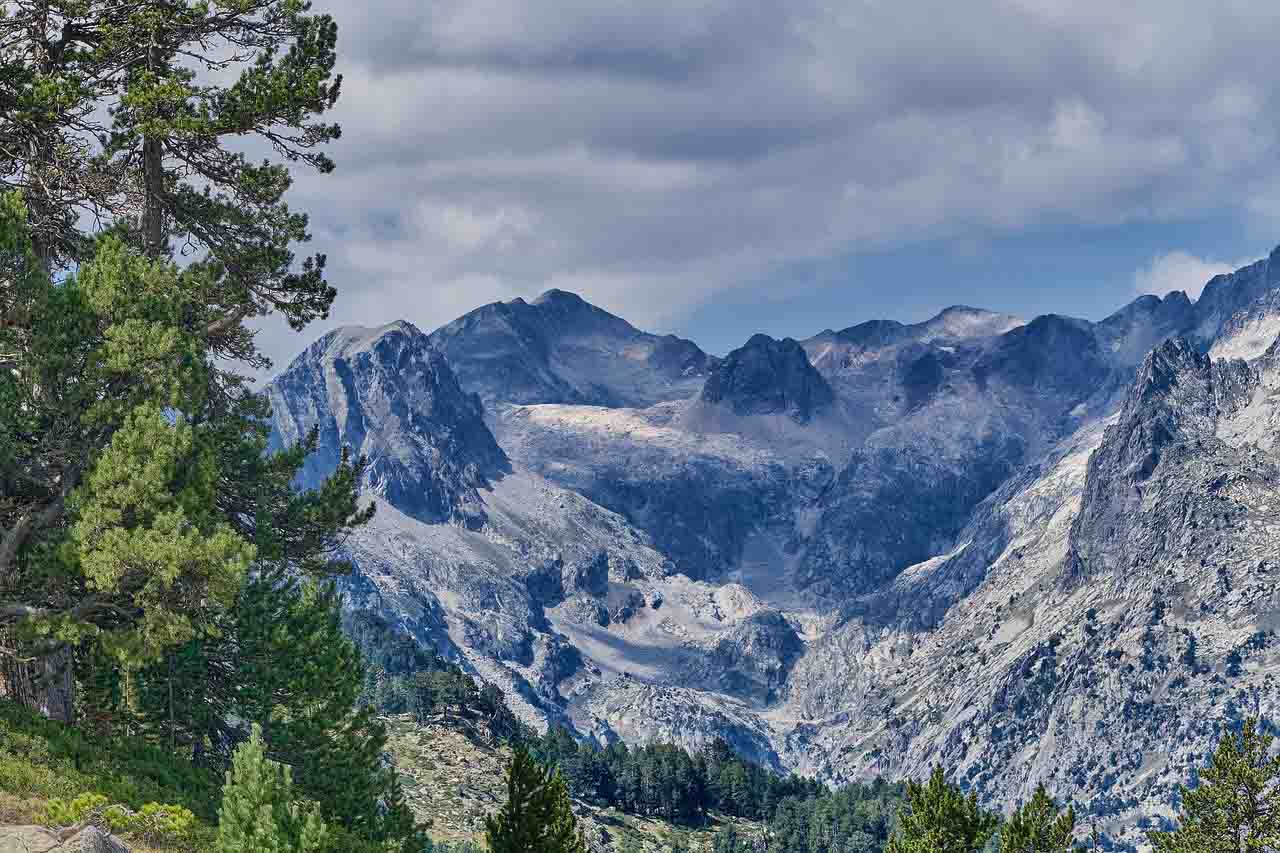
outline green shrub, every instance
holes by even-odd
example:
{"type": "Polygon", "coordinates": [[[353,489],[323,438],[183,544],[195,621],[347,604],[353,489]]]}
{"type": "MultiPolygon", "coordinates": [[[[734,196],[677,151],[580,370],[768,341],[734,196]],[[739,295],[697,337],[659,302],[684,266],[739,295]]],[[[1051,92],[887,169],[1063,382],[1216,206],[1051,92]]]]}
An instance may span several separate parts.
{"type": "Polygon", "coordinates": [[[148,803],[130,816],[126,830],[144,839],[151,845],[185,847],[191,845],[199,835],[199,826],[194,814],[189,810],[181,806],[153,803],[148,803]]]}
{"type": "Polygon", "coordinates": [[[109,804],[108,797],[95,793],[87,793],[79,796],[70,801],[54,798],[49,801],[37,819],[42,825],[53,827],[67,827],[91,820],[96,817],[100,818],[109,804]]]}
{"type": "Polygon", "coordinates": [[[192,850],[207,849],[208,828],[202,826],[192,812],[184,807],[170,804],[148,803],[136,812],[121,804],[111,804],[106,796],[88,792],[68,801],[58,798],[50,799],[36,820],[45,827],[62,828],[85,823],[92,823],[106,827],[112,833],[139,837],[154,846],[192,850]]]}

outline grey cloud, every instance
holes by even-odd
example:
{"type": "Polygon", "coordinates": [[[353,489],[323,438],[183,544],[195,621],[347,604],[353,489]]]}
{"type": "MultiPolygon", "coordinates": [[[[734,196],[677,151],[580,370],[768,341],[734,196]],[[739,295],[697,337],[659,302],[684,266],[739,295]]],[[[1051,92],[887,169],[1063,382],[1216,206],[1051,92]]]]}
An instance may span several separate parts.
{"type": "MultiPolygon", "coordinates": [[[[314,213],[317,248],[329,252],[333,279],[342,291],[334,320],[375,322],[402,316],[429,328],[487,299],[531,294],[549,286],[570,286],[637,321],[662,326],[727,288],[763,286],[779,267],[865,248],[952,235],[967,238],[1054,222],[1120,223],[1187,216],[1229,207],[1267,228],[1280,217],[1280,170],[1275,119],[1280,80],[1269,68],[1280,17],[1268,4],[1027,0],[948,2],[777,0],[439,0],[426,4],[402,0],[324,1],[340,22],[346,93],[337,113],[344,126],[335,176],[300,176],[293,201],[314,213]]],[[[298,342],[263,332],[277,356],[296,349],[298,342]]]]}

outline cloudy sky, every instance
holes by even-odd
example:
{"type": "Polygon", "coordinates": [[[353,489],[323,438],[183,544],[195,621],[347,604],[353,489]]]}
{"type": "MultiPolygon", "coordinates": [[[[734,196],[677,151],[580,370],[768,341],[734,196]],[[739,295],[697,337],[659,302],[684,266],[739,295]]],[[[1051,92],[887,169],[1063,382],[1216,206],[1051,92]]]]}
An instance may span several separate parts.
{"type": "MultiPolygon", "coordinates": [[[[327,252],[340,296],[329,324],[373,324],[404,317],[428,330],[482,303],[564,287],[655,331],[674,331],[722,353],[757,331],[798,337],[880,316],[914,321],[956,302],[1030,315],[1051,311],[1098,319],[1142,292],[1195,291],[1214,273],[1264,254],[1280,240],[1280,72],[1280,4],[1233,0],[944,0],[316,0],[339,19],[344,93],[337,117],[344,129],[333,176],[300,176],[292,202],[314,213],[316,248],[327,252]]],[[[304,343],[268,325],[262,343],[282,362],[304,343]]]]}

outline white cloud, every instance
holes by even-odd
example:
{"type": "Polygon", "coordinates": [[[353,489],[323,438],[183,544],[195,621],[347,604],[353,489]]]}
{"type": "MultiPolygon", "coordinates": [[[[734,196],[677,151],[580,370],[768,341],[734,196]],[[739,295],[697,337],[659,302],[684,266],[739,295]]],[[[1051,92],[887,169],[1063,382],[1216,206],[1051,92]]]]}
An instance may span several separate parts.
{"type": "Polygon", "coordinates": [[[1163,296],[1173,291],[1183,291],[1193,299],[1198,298],[1205,285],[1215,276],[1233,271],[1246,265],[1247,261],[1228,263],[1198,257],[1182,250],[1175,250],[1153,257],[1149,264],[1138,269],[1134,274],[1135,289],[1138,293],[1163,296]]]}

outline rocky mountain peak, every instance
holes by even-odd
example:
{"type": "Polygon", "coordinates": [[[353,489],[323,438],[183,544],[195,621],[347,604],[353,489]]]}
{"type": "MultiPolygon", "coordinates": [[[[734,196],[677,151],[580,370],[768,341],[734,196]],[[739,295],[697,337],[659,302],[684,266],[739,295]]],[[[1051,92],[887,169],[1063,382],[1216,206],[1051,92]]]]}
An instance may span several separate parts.
{"type": "Polygon", "coordinates": [[[834,393],[826,381],[810,363],[805,351],[798,342],[790,338],[779,340],[757,333],[743,346],[733,351],[711,372],[700,396],[706,403],[727,405],[738,415],[785,414],[802,424],[834,402],[834,393]]]}
{"type": "Polygon", "coordinates": [[[1024,325],[1019,326],[999,336],[973,367],[972,373],[980,388],[996,383],[1032,392],[1046,398],[1079,399],[1096,389],[1108,376],[1110,367],[1090,324],[1084,321],[1058,315],[1043,315],[1024,325]]]}
{"type": "Polygon", "coordinates": [[[923,340],[933,340],[939,338],[967,339],[993,336],[1002,334],[1025,324],[1021,319],[1012,315],[961,305],[954,305],[943,309],[934,317],[916,327],[923,333],[919,336],[923,340]]]}
{"type": "Polygon", "coordinates": [[[660,401],[693,397],[713,360],[693,343],[673,336],[655,336],[565,290],[551,289],[530,302],[521,298],[482,306],[431,333],[432,343],[444,352],[464,388],[479,394],[486,403],[540,404],[545,403],[598,405],[611,407],[646,406],[660,401]]]}
{"type": "Polygon", "coordinates": [[[376,328],[344,327],[328,333],[304,352],[265,389],[272,407],[274,446],[286,446],[304,438],[312,428],[319,429],[320,446],[301,473],[306,485],[315,485],[333,469],[344,447],[369,459],[363,487],[413,517],[428,521],[453,521],[476,527],[484,518],[477,490],[507,469],[508,460],[484,422],[479,400],[463,391],[443,355],[432,347],[426,335],[405,321],[376,328]]]}
{"type": "Polygon", "coordinates": [[[1235,315],[1280,287],[1280,247],[1276,247],[1268,257],[1230,273],[1217,275],[1207,283],[1195,303],[1196,327],[1192,335],[1194,342],[1204,348],[1219,342],[1235,315]]]}
{"type": "Polygon", "coordinates": [[[813,357],[820,358],[834,344],[857,351],[874,351],[905,344],[952,340],[965,340],[998,336],[1024,325],[1024,321],[1015,316],[962,305],[955,305],[945,308],[933,317],[920,323],[906,324],[891,320],[870,320],[838,331],[826,330],[802,343],[813,357]]]}
{"type": "Polygon", "coordinates": [[[1258,381],[1256,372],[1241,360],[1214,361],[1183,338],[1173,338],[1158,345],[1144,360],[1115,422],[1107,427],[1100,445],[1089,460],[1081,508],[1070,534],[1075,573],[1093,574],[1103,569],[1114,569],[1136,560],[1129,532],[1148,500],[1152,482],[1170,458],[1174,466],[1186,465],[1187,448],[1198,448],[1198,453],[1210,455],[1208,447],[1221,445],[1216,429],[1221,418],[1240,409],[1258,381]]]}
{"type": "Polygon", "coordinates": [[[553,307],[564,311],[591,310],[598,310],[579,295],[571,292],[556,288],[552,288],[543,292],[533,301],[534,305],[553,307]]]}
{"type": "Polygon", "coordinates": [[[1187,334],[1195,325],[1195,307],[1183,291],[1174,291],[1162,298],[1152,295],[1144,295],[1100,322],[1095,329],[1103,350],[1120,366],[1131,367],[1139,365],[1151,349],[1168,338],[1187,334]]]}

